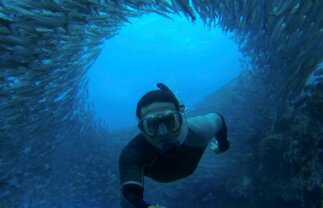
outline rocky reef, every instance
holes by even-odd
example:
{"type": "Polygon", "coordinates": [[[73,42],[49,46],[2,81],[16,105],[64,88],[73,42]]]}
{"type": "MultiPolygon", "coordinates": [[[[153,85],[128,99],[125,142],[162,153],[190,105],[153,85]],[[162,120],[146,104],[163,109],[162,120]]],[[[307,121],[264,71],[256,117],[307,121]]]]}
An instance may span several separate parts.
{"type": "Polygon", "coordinates": [[[323,165],[323,106],[323,97],[322,82],[311,86],[310,94],[300,107],[290,106],[280,117],[272,131],[266,133],[264,137],[256,144],[255,149],[257,152],[255,168],[255,182],[257,187],[256,192],[259,203],[267,204],[272,204],[272,207],[282,207],[286,205],[297,207],[320,207],[322,203],[323,185],[322,187],[323,165]]]}

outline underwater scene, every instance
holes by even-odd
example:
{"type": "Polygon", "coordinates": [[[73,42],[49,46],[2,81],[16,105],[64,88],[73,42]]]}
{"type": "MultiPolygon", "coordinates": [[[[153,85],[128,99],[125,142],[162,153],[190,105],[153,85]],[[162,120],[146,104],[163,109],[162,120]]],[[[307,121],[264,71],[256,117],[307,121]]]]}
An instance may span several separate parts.
{"type": "Polygon", "coordinates": [[[81,0],[0,0],[0,208],[168,208],[323,208],[323,0],[81,0]]]}

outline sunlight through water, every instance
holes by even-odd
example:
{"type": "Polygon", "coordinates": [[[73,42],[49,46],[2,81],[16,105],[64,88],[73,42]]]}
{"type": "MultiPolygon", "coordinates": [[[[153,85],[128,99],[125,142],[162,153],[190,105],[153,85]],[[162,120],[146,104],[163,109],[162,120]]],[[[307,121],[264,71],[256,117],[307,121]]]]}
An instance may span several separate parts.
{"type": "Polygon", "coordinates": [[[167,84],[187,106],[188,110],[203,99],[207,95],[219,88],[238,75],[241,69],[239,60],[242,56],[239,51],[237,46],[231,38],[230,34],[223,33],[219,27],[210,29],[199,20],[192,23],[184,17],[173,16],[173,21],[154,14],[150,14],[138,19],[131,19],[131,24],[125,25],[116,36],[106,41],[102,52],[88,73],[89,79],[89,89],[90,99],[94,104],[97,117],[105,120],[110,130],[135,125],[136,123],[135,110],[137,102],[143,94],[150,90],[157,89],[155,83],[162,82],[167,84]]]}

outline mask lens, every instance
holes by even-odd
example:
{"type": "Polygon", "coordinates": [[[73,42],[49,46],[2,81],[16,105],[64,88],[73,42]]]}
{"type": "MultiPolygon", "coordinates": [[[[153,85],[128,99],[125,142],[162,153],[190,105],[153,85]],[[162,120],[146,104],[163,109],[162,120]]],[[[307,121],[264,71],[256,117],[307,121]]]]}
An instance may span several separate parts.
{"type": "Polygon", "coordinates": [[[149,118],[148,118],[142,121],[143,123],[143,129],[147,135],[151,136],[155,136],[156,134],[157,129],[159,125],[159,121],[158,117],[151,117],[149,118]]]}
{"type": "Polygon", "coordinates": [[[174,113],[169,113],[163,116],[162,119],[163,122],[167,127],[170,131],[174,132],[178,130],[180,128],[181,124],[181,118],[179,113],[177,112],[172,112],[174,113]]]}
{"type": "Polygon", "coordinates": [[[160,116],[153,116],[146,118],[141,121],[142,130],[149,136],[154,137],[156,134],[159,127],[160,122],[164,122],[163,123],[167,128],[168,130],[172,132],[176,132],[181,126],[182,122],[182,120],[181,116],[179,112],[171,112],[160,116]]]}

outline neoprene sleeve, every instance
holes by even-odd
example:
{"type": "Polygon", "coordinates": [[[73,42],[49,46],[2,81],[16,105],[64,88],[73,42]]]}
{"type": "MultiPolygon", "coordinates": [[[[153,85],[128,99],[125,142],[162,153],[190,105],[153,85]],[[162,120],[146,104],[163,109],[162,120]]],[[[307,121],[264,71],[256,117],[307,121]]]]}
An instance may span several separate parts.
{"type": "Polygon", "coordinates": [[[121,207],[124,208],[148,208],[149,206],[149,204],[144,201],[143,198],[143,193],[144,191],[142,187],[136,184],[125,184],[122,188],[122,190],[121,195],[122,193],[121,202],[121,207]]]}
{"type": "Polygon", "coordinates": [[[222,115],[218,114],[221,119],[222,123],[221,129],[215,134],[216,140],[217,138],[218,146],[219,150],[222,152],[227,151],[229,149],[230,145],[230,143],[228,139],[227,138],[227,127],[224,119],[222,115]]]}

